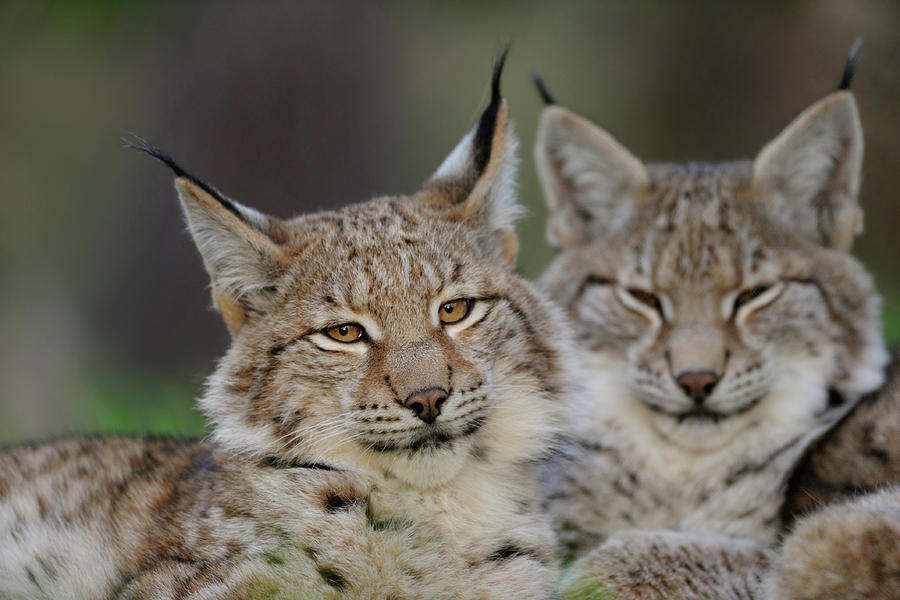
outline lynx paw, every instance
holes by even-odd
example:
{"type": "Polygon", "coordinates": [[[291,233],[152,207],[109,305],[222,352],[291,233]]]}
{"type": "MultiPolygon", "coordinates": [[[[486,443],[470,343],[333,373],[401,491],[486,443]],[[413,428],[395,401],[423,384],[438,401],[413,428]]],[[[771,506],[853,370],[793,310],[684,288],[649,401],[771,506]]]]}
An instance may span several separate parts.
{"type": "Polygon", "coordinates": [[[800,521],[792,534],[787,537],[781,552],[781,560],[776,570],[774,584],[779,600],[834,600],[851,598],[855,600],[881,600],[900,597],[900,487],[895,487],[842,504],[833,505],[800,521]]]}
{"type": "Polygon", "coordinates": [[[675,598],[682,600],[706,600],[713,598],[724,600],[757,598],[761,593],[763,576],[769,566],[771,553],[752,541],[713,534],[664,531],[632,531],[618,532],[595,550],[573,564],[562,583],[561,597],[567,600],[659,600],[675,598]]]}

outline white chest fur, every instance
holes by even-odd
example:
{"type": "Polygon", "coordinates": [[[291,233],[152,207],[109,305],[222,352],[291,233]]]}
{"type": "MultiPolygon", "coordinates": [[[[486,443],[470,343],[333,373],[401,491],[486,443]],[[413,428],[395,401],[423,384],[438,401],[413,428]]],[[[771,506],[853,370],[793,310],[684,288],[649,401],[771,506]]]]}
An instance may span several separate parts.
{"type": "Polygon", "coordinates": [[[717,422],[681,423],[675,418],[653,412],[633,396],[623,376],[624,366],[607,363],[589,365],[587,414],[577,424],[573,438],[572,459],[564,470],[549,473],[547,503],[563,542],[574,548],[587,547],[614,531],[632,528],[707,531],[750,537],[767,544],[775,540],[785,480],[804,449],[841,415],[831,412],[823,415],[827,387],[817,369],[802,364],[786,365],[768,394],[752,411],[717,422]]]}

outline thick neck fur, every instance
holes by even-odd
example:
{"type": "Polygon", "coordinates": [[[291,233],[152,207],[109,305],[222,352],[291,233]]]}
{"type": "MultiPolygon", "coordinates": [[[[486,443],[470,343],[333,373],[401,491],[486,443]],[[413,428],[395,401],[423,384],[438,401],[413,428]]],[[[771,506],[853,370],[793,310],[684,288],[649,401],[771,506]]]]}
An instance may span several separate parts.
{"type": "Polygon", "coordinates": [[[604,505],[603,523],[594,524],[606,532],[635,527],[719,532],[754,538],[767,544],[775,540],[785,478],[807,446],[841,415],[838,410],[823,414],[817,410],[828,400],[823,380],[815,374],[815,364],[798,364],[776,379],[762,404],[750,414],[737,416],[726,425],[703,422],[686,428],[662,420],[636,397],[620,374],[629,368],[623,361],[595,352],[586,357],[588,394],[592,410],[578,428],[576,443],[582,448],[600,450],[596,459],[604,463],[602,478],[597,472],[593,496],[604,505]],[[702,447],[689,436],[697,436],[707,443],[716,439],[716,446],[702,447]]]}

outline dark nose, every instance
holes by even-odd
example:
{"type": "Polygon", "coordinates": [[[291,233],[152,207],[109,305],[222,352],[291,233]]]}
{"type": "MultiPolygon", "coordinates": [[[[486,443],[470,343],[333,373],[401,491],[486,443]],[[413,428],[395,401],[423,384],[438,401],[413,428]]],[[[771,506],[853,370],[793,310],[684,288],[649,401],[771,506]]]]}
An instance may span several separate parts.
{"type": "Polygon", "coordinates": [[[702,404],[705,400],[713,391],[720,378],[719,374],[713,371],[704,370],[702,371],[685,371],[681,373],[676,377],[676,381],[683,391],[698,405],[702,404]]]}
{"type": "Polygon", "coordinates": [[[447,397],[447,391],[439,387],[434,387],[411,393],[404,401],[403,405],[413,411],[418,418],[429,424],[433,423],[441,412],[441,408],[447,397]]]}

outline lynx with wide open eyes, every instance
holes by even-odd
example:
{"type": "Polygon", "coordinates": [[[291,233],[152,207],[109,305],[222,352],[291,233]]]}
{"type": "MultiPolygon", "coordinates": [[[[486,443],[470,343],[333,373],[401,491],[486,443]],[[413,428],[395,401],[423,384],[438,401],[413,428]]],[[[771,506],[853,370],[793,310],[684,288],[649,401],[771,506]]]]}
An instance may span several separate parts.
{"type": "Polygon", "coordinates": [[[442,304],[438,311],[440,321],[444,324],[452,324],[460,322],[470,313],[476,301],[466,298],[460,298],[442,304]]]}
{"type": "Polygon", "coordinates": [[[351,323],[346,323],[339,325],[330,327],[324,330],[324,333],[330,338],[336,341],[344,343],[352,343],[364,339],[365,335],[364,329],[359,325],[351,323]]]}

